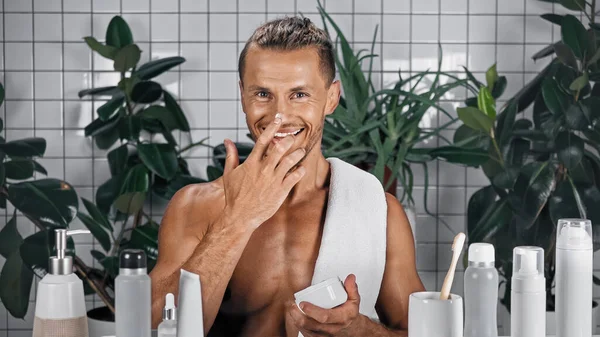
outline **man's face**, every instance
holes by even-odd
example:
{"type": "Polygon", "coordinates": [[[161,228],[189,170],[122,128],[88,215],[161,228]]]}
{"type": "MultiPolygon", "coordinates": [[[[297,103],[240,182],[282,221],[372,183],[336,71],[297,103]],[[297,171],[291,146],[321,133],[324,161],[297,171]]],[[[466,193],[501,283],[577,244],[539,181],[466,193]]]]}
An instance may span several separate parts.
{"type": "Polygon", "coordinates": [[[316,48],[306,48],[294,51],[280,51],[251,47],[246,56],[244,73],[240,85],[242,108],[246,115],[247,124],[254,141],[258,138],[263,131],[274,119],[277,113],[281,113],[282,123],[274,142],[289,134],[296,134],[296,144],[287,152],[290,153],[299,148],[304,148],[307,156],[316,145],[320,145],[325,115],[332,113],[339,102],[339,81],[327,86],[325,77],[320,68],[320,61],[316,48]]]}

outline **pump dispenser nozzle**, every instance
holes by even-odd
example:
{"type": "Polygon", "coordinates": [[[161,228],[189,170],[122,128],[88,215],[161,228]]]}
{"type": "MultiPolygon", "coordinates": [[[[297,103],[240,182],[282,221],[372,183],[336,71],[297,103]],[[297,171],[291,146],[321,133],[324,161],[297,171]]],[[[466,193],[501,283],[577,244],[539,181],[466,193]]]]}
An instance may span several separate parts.
{"type": "Polygon", "coordinates": [[[55,275],[67,275],[72,273],[72,269],[73,263],[71,256],[66,256],[65,254],[67,246],[67,238],[70,236],[80,234],[90,234],[90,231],[81,229],[77,230],[55,229],[55,243],[57,252],[57,256],[51,256],[49,259],[49,273],[55,275]]]}

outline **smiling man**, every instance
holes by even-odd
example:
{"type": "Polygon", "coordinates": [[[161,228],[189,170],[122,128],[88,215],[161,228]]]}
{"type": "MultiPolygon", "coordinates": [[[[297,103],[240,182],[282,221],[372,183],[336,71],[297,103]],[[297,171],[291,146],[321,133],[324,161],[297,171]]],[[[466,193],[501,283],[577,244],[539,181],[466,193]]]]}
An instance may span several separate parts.
{"type": "Polygon", "coordinates": [[[413,236],[406,216],[396,197],[384,192],[380,183],[370,174],[342,161],[330,161],[321,154],[321,141],[325,117],[336,109],[340,95],[340,83],[335,78],[335,64],[332,44],[327,34],[305,18],[292,17],[270,21],[259,27],[249,39],[239,58],[239,83],[242,104],[248,127],[256,143],[251,155],[240,165],[235,144],[226,139],[227,158],[223,177],[209,183],[186,186],[174,196],[165,212],[160,230],[158,263],[151,273],[153,302],[152,308],[154,328],[160,322],[166,292],[177,294],[180,268],[199,274],[201,278],[206,333],[210,336],[298,337],[299,332],[304,336],[407,336],[408,298],[412,292],[425,290],[416,270],[413,236]],[[301,302],[302,310],[294,303],[294,294],[314,283],[318,266],[320,275],[343,278],[348,300],[334,309],[325,309],[301,302]],[[354,178],[335,182],[338,190],[346,190],[345,198],[332,197],[332,162],[340,172],[350,172],[354,178]],[[372,191],[376,208],[368,209],[361,208],[361,186],[372,191]],[[373,217],[350,226],[335,225],[346,218],[373,217]],[[365,251],[353,252],[352,242],[365,251]],[[350,270],[346,275],[332,274],[340,270],[350,270]],[[327,259],[334,260],[332,266],[325,266],[327,259]],[[381,210],[379,214],[367,214],[372,210],[381,210]]]}

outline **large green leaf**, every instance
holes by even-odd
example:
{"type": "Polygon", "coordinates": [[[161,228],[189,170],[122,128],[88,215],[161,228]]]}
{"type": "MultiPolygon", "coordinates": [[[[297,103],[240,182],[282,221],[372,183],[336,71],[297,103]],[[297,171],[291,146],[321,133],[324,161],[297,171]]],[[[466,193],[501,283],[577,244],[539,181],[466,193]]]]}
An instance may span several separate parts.
{"type": "Polygon", "coordinates": [[[115,207],[120,211],[126,214],[134,214],[142,208],[145,200],[146,194],[149,189],[149,180],[147,168],[142,164],[137,164],[129,170],[124,179],[123,184],[120,189],[119,195],[114,202],[115,207]]]}
{"type": "Polygon", "coordinates": [[[488,133],[493,125],[493,120],[477,108],[469,107],[464,107],[462,108],[457,108],[458,117],[463,123],[472,128],[476,130],[480,130],[484,132],[488,133]]]}
{"type": "Polygon", "coordinates": [[[561,115],[565,113],[571,104],[571,99],[560,88],[558,84],[553,78],[548,78],[543,81],[542,88],[542,94],[544,101],[545,105],[552,114],[556,115],[561,115]]]}
{"type": "Polygon", "coordinates": [[[516,119],[517,108],[516,104],[509,104],[501,113],[498,118],[495,137],[499,140],[499,144],[502,146],[508,143],[511,137],[511,133],[516,119]]]}
{"type": "Polygon", "coordinates": [[[24,159],[15,159],[4,163],[5,175],[7,179],[20,180],[25,180],[33,177],[35,168],[32,160],[24,159]]]}
{"type": "Polygon", "coordinates": [[[493,181],[493,185],[499,188],[508,190],[513,188],[519,173],[519,168],[509,168],[494,176],[493,181]]]}
{"type": "Polygon", "coordinates": [[[587,211],[587,218],[591,220],[593,224],[597,225],[600,221],[600,207],[597,206],[600,205],[600,191],[597,186],[589,186],[591,187],[584,188],[580,194],[583,200],[585,207],[587,211]]]}
{"type": "Polygon", "coordinates": [[[478,106],[479,110],[489,117],[491,120],[495,120],[496,114],[495,101],[490,91],[487,87],[482,87],[478,95],[478,106]]]}
{"type": "Polygon", "coordinates": [[[587,105],[583,101],[579,101],[576,103],[571,105],[566,112],[565,117],[565,123],[568,128],[575,130],[587,130],[590,123],[589,115],[590,117],[590,112],[587,105]]]}
{"type": "Polygon", "coordinates": [[[142,118],[137,115],[129,115],[122,118],[119,123],[118,128],[118,132],[120,140],[126,140],[130,143],[134,143],[139,140],[141,129],[142,131],[142,118]]]}
{"type": "Polygon", "coordinates": [[[100,134],[107,133],[112,130],[116,128],[120,120],[125,113],[123,109],[114,116],[108,120],[102,120],[101,118],[97,118],[85,127],[84,132],[86,137],[92,136],[96,136],[100,134]]]}
{"type": "Polygon", "coordinates": [[[109,96],[111,97],[116,94],[120,92],[119,88],[115,86],[110,86],[106,87],[102,87],[89,89],[81,90],[78,94],[79,98],[90,95],[93,96],[109,96]]]}
{"type": "Polygon", "coordinates": [[[97,111],[98,115],[102,121],[107,121],[116,115],[119,111],[125,101],[125,97],[122,93],[118,93],[118,94],[114,96],[108,101],[98,108],[97,111]]]}
{"type": "Polygon", "coordinates": [[[89,36],[84,38],[85,41],[88,46],[102,56],[108,59],[109,59],[113,60],[118,50],[118,49],[112,46],[105,45],[97,41],[94,37],[89,36]]]}
{"type": "Polygon", "coordinates": [[[8,142],[4,143],[0,143],[0,150],[4,151],[8,156],[15,157],[30,157],[43,156],[46,150],[46,140],[43,138],[35,137],[31,137],[8,142]]]}
{"type": "Polygon", "coordinates": [[[461,148],[453,146],[444,146],[433,149],[431,152],[430,150],[430,155],[444,159],[449,162],[457,164],[461,164],[469,166],[478,166],[483,164],[489,160],[488,154],[488,150],[477,148],[461,148]]]}
{"type": "MultiPolygon", "coordinates": [[[[587,32],[585,28],[581,22],[575,16],[571,15],[567,15],[562,19],[561,28],[561,32],[562,42],[568,46],[573,52],[575,56],[581,60],[586,54],[588,50],[588,45],[587,32]]],[[[567,0],[570,1],[581,1],[579,0],[567,0]]]]}
{"type": "Polygon", "coordinates": [[[566,131],[561,131],[558,135],[556,139],[556,147],[558,159],[564,164],[567,169],[571,169],[576,167],[580,162],[583,157],[584,147],[584,142],[581,138],[574,134],[570,132],[566,131]]]}
{"type": "MultiPolygon", "coordinates": [[[[49,272],[49,260],[50,256],[56,256],[56,232],[52,229],[39,231],[25,238],[20,248],[20,253],[25,265],[39,277],[42,278],[49,272]]],[[[75,247],[73,239],[70,236],[67,240],[66,255],[71,256],[75,256],[75,247]]]]}
{"type": "Polygon", "coordinates": [[[128,144],[124,144],[112,150],[108,153],[107,158],[109,166],[111,172],[111,176],[115,176],[121,173],[125,170],[127,166],[128,156],[128,144]]]}
{"type": "Polygon", "coordinates": [[[573,10],[580,11],[585,10],[585,0],[560,0],[554,2],[560,2],[561,5],[568,9],[573,10]]]}
{"type": "Polygon", "coordinates": [[[497,195],[493,187],[494,186],[489,185],[480,189],[471,196],[468,203],[467,214],[468,236],[475,232],[475,227],[477,223],[479,223],[485,213],[494,203],[496,199],[497,195]]]}
{"type": "Polygon", "coordinates": [[[123,73],[127,72],[131,69],[135,68],[141,57],[141,51],[136,44],[130,44],[120,49],[116,54],[113,65],[114,70],[123,73]]]}
{"type": "Polygon", "coordinates": [[[565,44],[561,42],[554,44],[553,47],[558,59],[565,65],[572,68],[577,70],[578,66],[576,58],[573,52],[570,47],[565,44]]]}
{"type": "Polygon", "coordinates": [[[507,80],[506,76],[500,76],[497,80],[493,87],[491,91],[492,97],[495,99],[499,98],[504,92],[507,86],[507,80]]]}
{"type": "Polygon", "coordinates": [[[488,87],[490,92],[493,88],[498,78],[498,76],[496,64],[493,64],[486,72],[486,79],[487,89],[488,87]]]}
{"type": "Polygon", "coordinates": [[[99,186],[96,192],[96,204],[102,213],[108,214],[113,203],[119,194],[124,174],[122,175],[114,176],[109,179],[99,186]]]}
{"type": "Polygon", "coordinates": [[[521,167],[525,161],[529,152],[531,144],[528,140],[517,138],[512,141],[509,147],[509,150],[506,157],[506,161],[515,167],[521,167]]]}
{"type": "Polygon", "coordinates": [[[469,238],[470,242],[483,242],[487,241],[497,233],[505,230],[511,222],[512,212],[506,199],[501,199],[496,201],[493,205],[487,208],[479,221],[471,226],[469,223],[469,238]]]}
{"type": "Polygon", "coordinates": [[[172,179],[177,171],[178,164],[177,161],[177,155],[172,146],[168,144],[147,144],[138,144],[137,148],[139,156],[143,163],[154,173],[168,180],[172,179]]]}
{"type": "Polygon", "coordinates": [[[78,198],[76,193],[72,186],[67,182],[55,179],[48,178],[8,185],[8,200],[20,211],[38,221],[44,225],[52,227],[66,227],[73,219],[76,215],[78,210],[78,198]]]}
{"type": "Polygon", "coordinates": [[[147,131],[153,134],[161,133],[167,142],[173,147],[177,146],[177,142],[174,137],[172,133],[164,124],[161,120],[153,118],[144,118],[142,115],[141,121],[142,125],[142,129],[147,131]]]}
{"type": "Polygon", "coordinates": [[[562,19],[564,16],[565,15],[553,14],[544,14],[540,16],[540,17],[552,23],[559,25],[561,25],[562,21],[562,19]]]}
{"type": "Polygon", "coordinates": [[[118,129],[112,129],[108,131],[100,134],[99,134],[94,137],[95,142],[97,147],[102,150],[107,150],[118,140],[120,135],[118,129]]]}
{"type": "Polygon", "coordinates": [[[89,200],[85,198],[81,198],[82,201],[85,207],[88,212],[89,216],[99,224],[110,232],[114,231],[112,225],[110,222],[105,213],[101,212],[101,211],[94,203],[89,200]]]}
{"type": "Polygon", "coordinates": [[[131,96],[132,100],[137,103],[152,103],[158,100],[161,96],[163,91],[161,85],[153,81],[144,81],[136,84],[133,88],[131,96]]]}
{"type": "Polygon", "coordinates": [[[110,251],[111,245],[111,241],[109,236],[105,229],[95,220],[91,217],[83,213],[79,212],[77,216],[81,221],[90,231],[94,237],[99,242],[101,246],[106,252],[110,251]]]}
{"type": "Polygon", "coordinates": [[[511,193],[518,202],[512,205],[516,209],[525,229],[527,229],[532,225],[544,206],[545,206],[554,186],[554,172],[553,167],[546,162],[532,162],[524,166],[520,172],[514,187],[514,193],[511,193]]]}
{"type": "Polygon", "coordinates": [[[518,92],[511,99],[512,103],[517,105],[518,111],[516,112],[520,112],[526,109],[535,100],[538,93],[539,93],[542,82],[546,77],[553,69],[554,63],[550,63],[532,80],[528,83],[518,92]]]}
{"type": "Polygon", "coordinates": [[[112,18],[107,28],[106,35],[106,44],[115,48],[120,49],[128,45],[133,44],[133,37],[130,29],[127,23],[122,17],[117,15],[112,18]]]}
{"type": "Polygon", "coordinates": [[[11,316],[18,318],[24,318],[28,310],[30,292],[33,281],[33,274],[24,264],[18,249],[6,260],[0,274],[0,299],[11,316]]]}
{"type": "Polygon", "coordinates": [[[549,200],[548,205],[551,218],[554,223],[558,223],[558,219],[573,218],[584,218],[585,214],[580,214],[578,203],[581,199],[577,190],[572,188],[571,184],[567,181],[563,181],[557,185],[557,187],[549,200]]]}
{"type": "Polygon", "coordinates": [[[142,80],[147,80],[155,77],[186,61],[184,57],[176,56],[174,57],[169,57],[161,59],[151,61],[144,64],[137,69],[134,74],[136,76],[142,80]]]}
{"type": "MultiPolygon", "coordinates": [[[[468,148],[485,148],[488,144],[490,140],[489,136],[485,133],[480,130],[473,129],[468,126],[463,124],[455,131],[453,141],[454,146],[468,148]]],[[[426,156],[430,157],[429,154],[426,156]]]]}
{"type": "Polygon", "coordinates": [[[569,88],[572,91],[580,92],[582,90],[587,86],[589,85],[589,78],[587,73],[584,73],[584,74],[575,79],[570,85],[569,88]]]}
{"type": "Polygon", "coordinates": [[[17,223],[16,210],[15,210],[10,220],[6,224],[0,231],[0,255],[7,259],[16,251],[18,250],[23,240],[17,228],[17,223]]]}
{"type": "MultiPolygon", "coordinates": [[[[171,113],[173,124],[176,126],[169,130],[178,129],[182,131],[189,132],[190,128],[188,121],[180,106],[175,99],[170,93],[163,89],[163,97],[165,102],[165,106],[171,113]]],[[[169,127],[169,125],[165,123],[166,126],[169,127]]]]}

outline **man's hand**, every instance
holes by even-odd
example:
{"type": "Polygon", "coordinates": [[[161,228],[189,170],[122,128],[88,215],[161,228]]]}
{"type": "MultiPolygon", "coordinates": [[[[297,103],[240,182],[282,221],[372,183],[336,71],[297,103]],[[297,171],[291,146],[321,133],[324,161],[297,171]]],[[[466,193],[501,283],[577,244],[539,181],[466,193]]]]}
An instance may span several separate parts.
{"type": "Polygon", "coordinates": [[[289,171],[305,156],[305,151],[302,147],[285,156],[284,155],[293,145],[296,139],[292,134],[276,142],[272,142],[282,120],[277,117],[261,134],[248,158],[240,166],[237,150],[232,142],[226,139],[225,144],[227,154],[223,176],[226,204],[223,214],[232,218],[243,218],[246,225],[250,226],[249,230],[254,230],[264,222],[273,216],[285,200],[293,186],[304,176],[305,167],[299,166],[291,172],[289,171]]]}
{"type": "Polygon", "coordinates": [[[302,312],[296,305],[294,301],[290,301],[286,308],[286,315],[300,331],[304,337],[341,336],[352,336],[351,332],[361,317],[359,313],[360,297],[355,275],[351,274],[345,279],[344,286],[348,295],[348,300],[343,304],[332,309],[323,309],[307,302],[300,302],[302,312]]]}

